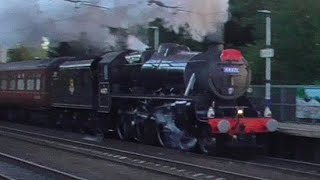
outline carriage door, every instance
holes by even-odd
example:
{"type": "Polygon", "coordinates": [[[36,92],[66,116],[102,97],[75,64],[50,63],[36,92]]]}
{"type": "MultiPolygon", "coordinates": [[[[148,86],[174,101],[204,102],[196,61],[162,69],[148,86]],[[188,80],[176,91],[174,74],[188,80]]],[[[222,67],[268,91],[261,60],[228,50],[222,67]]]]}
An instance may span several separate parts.
{"type": "Polygon", "coordinates": [[[104,65],[103,69],[104,73],[103,75],[104,77],[100,79],[99,86],[99,112],[103,112],[108,113],[110,111],[111,105],[110,87],[108,75],[108,65],[104,65]],[[102,80],[103,78],[103,82],[102,80]]]}

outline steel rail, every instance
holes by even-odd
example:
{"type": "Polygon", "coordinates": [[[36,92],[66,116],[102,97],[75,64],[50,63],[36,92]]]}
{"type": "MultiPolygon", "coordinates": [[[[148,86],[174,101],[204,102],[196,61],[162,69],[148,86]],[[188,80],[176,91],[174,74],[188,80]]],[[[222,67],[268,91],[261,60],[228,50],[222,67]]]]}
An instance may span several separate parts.
{"type": "Polygon", "coordinates": [[[2,174],[0,174],[0,180],[16,180],[6,175],[2,174]]]}
{"type": "Polygon", "coordinates": [[[33,143],[45,145],[76,153],[84,154],[85,155],[120,163],[157,172],[168,174],[177,177],[187,179],[213,179],[217,178],[228,179],[250,179],[261,180],[265,178],[256,177],[231,171],[224,170],[203,166],[181,161],[153,156],[109,147],[88,143],[52,136],[35,133],[17,129],[0,126],[0,134],[11,137],[17,138],[21,140],[28,141],[33,143]]]}
{"type": "MultiPolygon", "coordinates": [[[[30,170],[45,176],[47,177],[51,177],[55,179],[76,180],[85,180],[85,179],[66,172],[48,167],[48,166],[41,165],[36,163],[7,154],[3,153],[0,152],[0,160],[8,163],[21,168],[30,170]]],[[[16,178],[4,175],[1,175],[0,178],[9,179],[14,179],[16,178]]]]}
{"type": "Polygon", "coordinates": [[[271,166],[272,168],[279,169],[294,171],[298,173],[312,175],[319,178],[320,180],[320,164],[302,161],[285,159],[281,158],[270,157],[268,156],[262,156],[264,157],[259,157],[257,160],[253,161],[253,163],[258,164],[262,164],[266,166],[271,166]]]}
{"type": "MultiPolygon", "coordinates": [[[[308,177],[313,178],[320,179],[320,164],[307,162],[303,161],[290,160],[288,159],[277,158],[266,156],[260,156],[253,160],[244,161],[242,160],[237,160],[229,158],[217,157],[211,157],[208,159],[217,160],[223,162],[232,161],[232,163],[236,163],[246,165],[250,165],[264,169],[276,170],[282,172],[283,172],[294,175],[308,177]]],[[[203,155],[193,154],[195,155],[192,155],[198,157],[203,155]]]]}

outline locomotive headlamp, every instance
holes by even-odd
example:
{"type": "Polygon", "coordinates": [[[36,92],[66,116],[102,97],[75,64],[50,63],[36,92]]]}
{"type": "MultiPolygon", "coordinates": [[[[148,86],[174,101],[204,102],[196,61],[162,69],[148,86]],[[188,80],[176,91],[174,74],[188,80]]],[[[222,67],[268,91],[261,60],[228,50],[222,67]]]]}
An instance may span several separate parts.
{"type": "Polygon", "coordinates": [[[207,118],[214,118],[215,116],[215,111],[213,107],[209,107],[207,114],[207,118]]]}
{"type": "Polygon", "coordinates": [[[238,109],[237,112],[237,114],[242,116],[244,114],[244,110],[242,109],[238,109]]]}
{"type": "Polygon", "coordinates": [[[215,105],[215,101],[213,101],[211,105],[211,107],[209,107],[207,114],[207,118],[214,118],[215,116],[215,109],[214,111],[215,105]]]}

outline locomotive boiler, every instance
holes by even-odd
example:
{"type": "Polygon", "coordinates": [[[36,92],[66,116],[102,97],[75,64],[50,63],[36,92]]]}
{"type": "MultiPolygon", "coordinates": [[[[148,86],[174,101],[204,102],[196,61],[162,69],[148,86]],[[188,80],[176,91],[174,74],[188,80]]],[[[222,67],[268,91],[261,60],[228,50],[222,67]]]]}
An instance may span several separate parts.
{"type": "Polygon", "coordinates": [[[250,85],[251,77],[251,73],[247,62],[242,55],[240,51],[234,50],[229,50],[223,51],[216,47],[211,47],[206,53],[193,52],[187,47],[175,44],[165,44],[160,46],[159,50],[146,62],[143,64],[141,72],[146,87],[155,90],[163,88],[167,91],[186,96],[191,94],[187,94],[186,90],[190,91],[192,89],[192,95],[207,93],[212,94],[217,98],[228,100],[238,98],[244,94],[250,85]]]}

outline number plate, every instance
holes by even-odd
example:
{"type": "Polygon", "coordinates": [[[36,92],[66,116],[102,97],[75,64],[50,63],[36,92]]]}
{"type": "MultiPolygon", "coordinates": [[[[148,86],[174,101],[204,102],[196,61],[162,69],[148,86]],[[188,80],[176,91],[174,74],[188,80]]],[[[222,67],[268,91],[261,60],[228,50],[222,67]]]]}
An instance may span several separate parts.
{"type": "Polygon", "coordinates": [[[239,74],[240,72],[239,68],[233,67],[224,67],[223,70],[224,73],[233,74],[239,74]]]}

